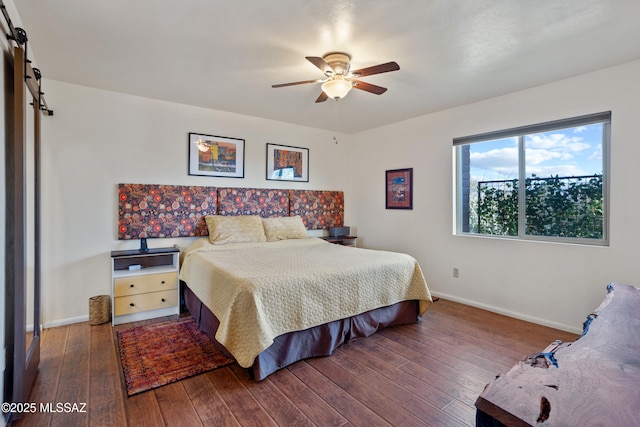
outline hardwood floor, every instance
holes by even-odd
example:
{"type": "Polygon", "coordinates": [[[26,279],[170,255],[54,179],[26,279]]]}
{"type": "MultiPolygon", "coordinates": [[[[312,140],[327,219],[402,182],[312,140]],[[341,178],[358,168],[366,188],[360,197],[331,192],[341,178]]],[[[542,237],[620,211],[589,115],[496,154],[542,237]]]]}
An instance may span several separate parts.
{"type": "Polygon", "coordinates": [[[475,400],[486,384],[498,374],[505,372],[525,356],[543,350],[552,340],[574,341],[576,335],[521,321],[441,299],[427,311],[419,323],[388,328],[370,337],[344,345],[331,356],[302,361],[279,371],[260,382],[250,380],[246,371],[235,364],[127,398],[114,332],[110,323],[97,326],[82,323],[43,330],[41,365],[29,400],[38,405],[52,403],[86,404],[85,412],[36,412],[16,421],[15,426],[272,426],[373,426],[392,425],[437,427],[475,425],[475,400]]]}

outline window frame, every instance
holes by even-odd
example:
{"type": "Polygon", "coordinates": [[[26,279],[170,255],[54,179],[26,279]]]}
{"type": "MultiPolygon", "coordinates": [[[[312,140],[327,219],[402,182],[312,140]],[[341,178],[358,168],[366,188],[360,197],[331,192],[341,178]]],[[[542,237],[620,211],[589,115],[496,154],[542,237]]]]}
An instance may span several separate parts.
{"type": "Polygon", "coordinates": [[[610,162],[611,128],[612,115],[610,111],[597,113],[540,123],[461,137],[453,138],[454,175],[454,234],[456,235],[517,240],[524,240],[602,246],[609,246],[610,197],[610,162]],[[602,187],[603,223],[602,238],[545,236],[526,234],[526,189],[524,185],[518,185],[518,236],[474,233],[470,231],[463,231],[464,203],[463,185],[464,181],[462,175],[465,170],[460,147],[478,143],[507,138],[517,138],[518,144],[518,182],[525,182],[526,177],[525,138],[528,135],[556,130],[595,124],[600,122],[603,126],[602,135],[602,187]]]}

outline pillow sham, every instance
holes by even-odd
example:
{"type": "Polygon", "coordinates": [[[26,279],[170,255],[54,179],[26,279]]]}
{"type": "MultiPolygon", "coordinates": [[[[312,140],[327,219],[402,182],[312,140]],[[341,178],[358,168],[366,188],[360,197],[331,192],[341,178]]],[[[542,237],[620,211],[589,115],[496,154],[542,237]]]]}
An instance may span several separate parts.
{"type": "Polygon", "coordinates": [[[309,236],[308,232],[300,216],[292,216],[288,217],[283,217],[263,218],[262,221],[267,241],[271,241],[308,238],[309,236]]]}
{"type": "Polygon", "coordinates": [[[209,236],[209,242],[215,245],[233,243],[260,242],[265,242],[266,238],[262,224],[261,217],[255,215],[231,216],[207,215],[205,219],[208,228],[209,236]]]}

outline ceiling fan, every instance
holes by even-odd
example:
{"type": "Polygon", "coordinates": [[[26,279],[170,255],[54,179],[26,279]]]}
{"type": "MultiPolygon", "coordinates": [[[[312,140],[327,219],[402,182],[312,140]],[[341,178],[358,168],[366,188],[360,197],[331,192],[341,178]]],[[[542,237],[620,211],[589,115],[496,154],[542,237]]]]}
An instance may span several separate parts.
{"type": "Polygon", "coordinates": [[[330,98],[337,100],[345,97],[352,87],[378,95],[386,92],[386,88],[357,80],[361,77],[393,71],[401,69],[396,62],[390,62],[352,71],[350,69],[350,64],[351,56],[342,52],[332,52],[320,57],[315,57],[309,56],[305,58],[321,70],[325,75],[326,79],[318,79],[271,85],[275,88],[305,84],[322,83],[322,92],[315,102],[323,102],[330,98]]]}

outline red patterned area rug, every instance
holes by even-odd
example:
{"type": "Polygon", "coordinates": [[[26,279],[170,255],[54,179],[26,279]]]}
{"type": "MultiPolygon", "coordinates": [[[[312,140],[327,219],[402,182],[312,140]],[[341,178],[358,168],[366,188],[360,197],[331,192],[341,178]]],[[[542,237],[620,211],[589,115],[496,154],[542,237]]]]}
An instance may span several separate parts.
{"type": "Polygon", "coordinates": [[[129,396],[209,371],[233,363],[233,359],[226,357],[206,335],[198,329],[192,317],[185,317],[179,319],[116,331],[118,344],[127,390],[129,396]]]}

